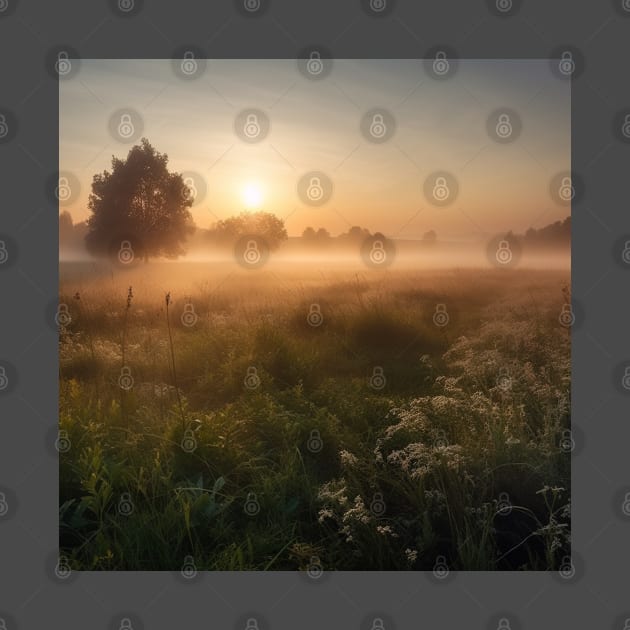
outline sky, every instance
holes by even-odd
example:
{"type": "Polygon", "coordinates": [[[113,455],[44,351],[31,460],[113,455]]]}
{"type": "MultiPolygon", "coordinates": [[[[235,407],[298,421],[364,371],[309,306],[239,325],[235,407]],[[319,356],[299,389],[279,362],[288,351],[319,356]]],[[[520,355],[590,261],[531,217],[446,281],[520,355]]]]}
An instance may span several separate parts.
{"type": "Polygon", "coordinates": [[[89,217],[87,203],[93,175],[110,169],[112,156],[124,159],[130,148],[109,134],[108,122],[113,113],[129,106],[142,114],[145,135],[157,150],[169,155],[169,170],[198,173],[208,193],[190,209],[196,224],[202,228],[243,211],[265,210],[283,218],[290,236],[298,236],[307,226],[327,228],[334,236],[355,224],[397,238],[419,239],[427,230],[435,230],[442,239],[469,240],[512,229],[518,233],[564,219],[569,213],[567,206],[556,203],[550,194],[550,183],[556,174],[570,170],[570,83],[554,77],[546,60],[460,60],[454,77],[437,81],[427,73],[423,60],[334,60],[331,75],[317,82],[302,76],[295,60],[209,60],[202,77],[185,81],[174,72],[171,60],[82,60],[78,75],[60,83],[60,171],[72,173],[81,186],[67,207],[76,223],[89,217]],[[519,113],[522,122],[522,134],[510,144],[495,143],[487,132],[487,116],[504,106],[519,113]],[[298,196],[298,179],[311,170],[326,173],[334,184],[332,197],[324,206],[310,207],[298,196]],[[374,144],[361,133],[360,118],[375,107],[390,111],[396,122],[396,132],[386,143],[374,144]],[[447,171],[456,177],[459,193],[453,204],[443,207],[429,203],[424,192],[424,180],[436,171],[447,171]],[[235,132],[235,118],[248,107],[264,111],[270,120],[269,134],[257,144],[245,143],[235,132]]]}

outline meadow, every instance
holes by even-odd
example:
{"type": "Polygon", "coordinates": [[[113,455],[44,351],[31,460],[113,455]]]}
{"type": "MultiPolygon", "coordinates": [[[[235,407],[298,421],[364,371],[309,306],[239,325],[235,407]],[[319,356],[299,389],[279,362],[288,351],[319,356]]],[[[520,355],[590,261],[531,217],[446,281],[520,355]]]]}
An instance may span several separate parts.
{"type": "Polygon", "coordinates": [[[569,269],[417,269],[412,264],[379,271],[347,265],[306,261],[247,271],[225,262],[151,262],[127,270],[90,262],[60,263],[59,361],[60,377],[60,550],[75,570],[285,570],[431,570],[444,565],[453,570],[556,570],[570,552],[570,331],[558,317],[569,300],[569,269]]]}

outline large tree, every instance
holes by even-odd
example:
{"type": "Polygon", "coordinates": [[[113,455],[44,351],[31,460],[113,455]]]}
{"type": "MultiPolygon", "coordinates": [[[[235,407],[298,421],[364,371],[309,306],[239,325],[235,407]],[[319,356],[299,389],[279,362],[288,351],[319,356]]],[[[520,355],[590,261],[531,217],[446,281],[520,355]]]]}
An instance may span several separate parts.
{"type": "Polygon", "coordinates": [[[187,236],[194,229],[189,207],[194,203],[181,174],[168,172],[168,155],[157,152],[147,139],[143,138],[140,144],[131,148],[126,159],[112,158],[112,170],[94,176],[88,206],[92,213],[87,222],[86,244],[89,251],[95,255],[112,254],[127,241],[137,255],[147,260],[151,257],[160,256],[174,258],[185,253],[183,246],[187,236]]]}

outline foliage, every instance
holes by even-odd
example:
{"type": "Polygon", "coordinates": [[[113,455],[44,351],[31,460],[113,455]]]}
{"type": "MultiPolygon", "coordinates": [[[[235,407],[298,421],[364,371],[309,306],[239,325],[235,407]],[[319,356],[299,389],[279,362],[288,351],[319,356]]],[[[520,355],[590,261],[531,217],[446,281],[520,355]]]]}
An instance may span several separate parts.
{"type": "Polygon", "coordinates": [[[431,570],[440,555],[455,570],[557,569],[570,548],[570,455],[559,446],[570,425],[570,335],[559,324],[564,273],[515,271],[399,272],[380,275],[340,273],[333,279],[286,270],[280,277],[237,275],[222,286],[220,273],[208,280],[207,265],[186,264],[187,285],[165,264],[155,272],[160,285],[171,282],[183,292],[170,303],[170,341],[163,298],[147,273],[129,272],[112,282],[107,272],[74,300],[75,281],[65,280],[60,298],[70,306],[72,319],[60,334],[60,429],[65,431],[72,447],[60,455],[61,548],[76,569],[179,570],[189,554],[199,570],[301,569],[315,556],[325,569],[431,570]],[[136,384],[122,393],[117,382],[122,360],[120,331],[126,321],[125,359],[136,384]],[[451,320],[441,329],[431,323],[436,301],[448,304],[451,320]],[[316,301],[325,319],[320,327],[309,326],[306,315],[316,301]],[[381,366],[387,379],[383,389],[374,389],[370,379],[374,366],[381,366]],[[187,303],[193,303],[198,322],[190,328],[180,319],[187,303]],[[253,365],[260,382],[245,388],[244,379],[253,365]],[[181,448],[186,435],[194,437],[194,451],[181,448]],[[133,284],[133,301],[127,305],[128,284],[133,284]],[[120,509],[125,498],[131,501],[133,510],[120,509]]]}
{"type": "Polygon", "coordinates": [[[241,237],[248,235],[255,235],[263,238],[271,250],[277,249],[282,242],[287,239],[287,233],[283,221],[271,213],[259,211],[254,213],[244,212],[237,216],[218,221],[208,232],[208,237],[216,243],[232,245],[241,237]]]}
{"type": "Polygon", "coordinates": [[[87,225],[86,246],[90,252],[97,255],[108,254],[120,248],[122,242],[128,241],[133,249],[145,258],[160,256],[175,258],[185,253],[183,246],[187,236],[193,230],[192,217],[188,209],[193,203],[181,174],[168,172],[168,155],[157,152],[144,137],[139,145],[134,146],[129,152],[126,159],[112,158],[112,170],[94,176],[88,206],[91,212],[87,225]]]}

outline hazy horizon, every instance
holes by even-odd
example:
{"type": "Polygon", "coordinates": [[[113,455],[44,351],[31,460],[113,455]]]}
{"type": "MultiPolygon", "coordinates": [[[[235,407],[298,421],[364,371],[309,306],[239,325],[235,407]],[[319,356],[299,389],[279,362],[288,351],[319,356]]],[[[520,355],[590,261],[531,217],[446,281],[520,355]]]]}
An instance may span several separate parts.
{"type": "Polygon", "coordinates": [[[433,229],[443,241],[470,241],[509,230],[519,233],[566,219],[569,208],[553,200],[549,192],[551,179],[558,173],[570,170],[570,86],[553,78],[545,60],[459,61],[457,74],[447,81],[435,81],[426,74],[422,60],[335,60],[328,80],[311,82],[299,74],[295,60],[209,60],[204,76],[189,82],[176,77],[170,60],[82,60],[78,80],[60,83],[60,170],[72,173],[80,182],[80,192],[70,204],[62,206],[78,224],[89,216],[87,205],[93,174],[111,169],[111,157],[125,158],[131,146],[117,142],[108,134],[108,119],[118,108],[131,107],[142,113],[145,135],[157,150],[168,154],[170,171],[200,173],[207,187],[207,196],[190,209],[196,225],[202,229],[243,211],[269,211],[284,220],[289,237],[299,236],[306,227],[323,227],[336,236],[355,224],[397,239],[420,240],[425,232],[433,229]],[[511,144],[494,143],[485,132],[488,114],[501,106],[517,110],[524,124],[519,140],[511,144]],[[396,120],[396,135],[384,144],[371,144],[360,133],[360,117],[375,106],[390,109],[396,120]],[[452,172],[458,179],[460,193],[453,206],[437,207],[427,202],[422,189],[426,176],[440,170],[452,172]],[[297,193],[298,178],[308,171],[326,172],[334,182],[334,194],[327,204],[315,208],[302,203],[297,193]],[[257,145],[244,142],[234,134],[234,119],[244,108],[265,110],[272,123],[268,137],[257,145]]]}

